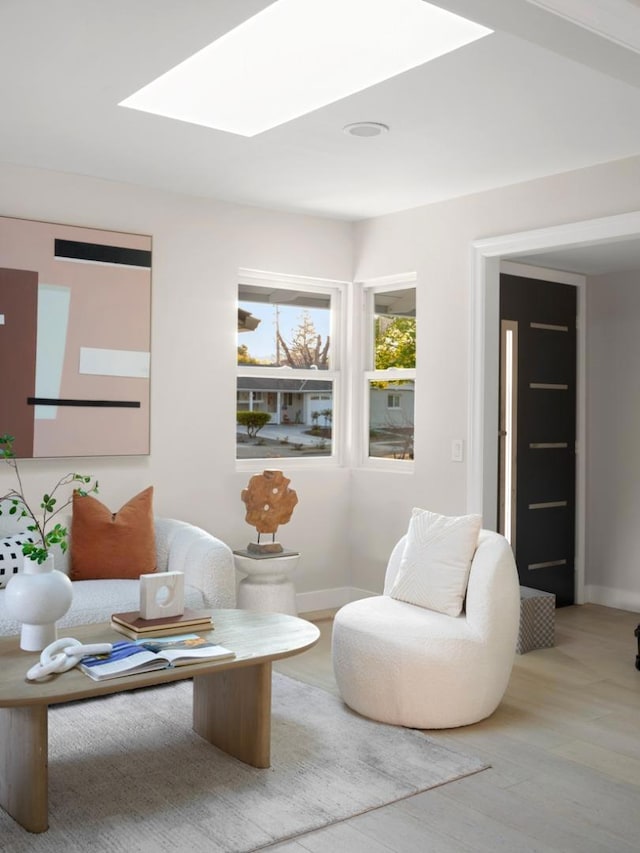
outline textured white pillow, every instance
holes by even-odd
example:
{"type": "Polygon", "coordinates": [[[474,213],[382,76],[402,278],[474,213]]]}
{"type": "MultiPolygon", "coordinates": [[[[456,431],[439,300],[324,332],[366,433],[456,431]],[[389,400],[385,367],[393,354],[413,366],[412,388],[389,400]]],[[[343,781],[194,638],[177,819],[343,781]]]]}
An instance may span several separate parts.
{"type": "Polygon", "coordinates": [[[462,611],[472,559],[476,548],[481,525],[481,515],[447,517],[425,510],[414,508],[408,531],[406,544],[397,575],[390,592],[391,597],[452,616],[458,616],[462,611]]]}
{"type": "Polygon", "coordinates": [[[22,552],[22,545],[26,543],[34,543],[34,538],[29,532],[25,532],[2,538],[0,538],[0,589],[4,588],[13,575],[16,574],[22,570],[24,559],[22,552]]]}

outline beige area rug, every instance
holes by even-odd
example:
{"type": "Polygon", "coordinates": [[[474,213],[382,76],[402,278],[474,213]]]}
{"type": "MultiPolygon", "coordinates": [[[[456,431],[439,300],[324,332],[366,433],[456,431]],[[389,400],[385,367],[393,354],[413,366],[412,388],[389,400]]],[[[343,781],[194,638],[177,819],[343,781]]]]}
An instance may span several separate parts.
{"type": "Polygon", "coordinates": [[[369,721],[348,710],[338,698],[324,691],[275,673],[273,689],[272,768],[260,771],[231,758],[198,737],[191,729],[191,681],[51,708],[49,716],[50,760],[50,829],[39,836],[27,833],[0,809],[0,850],[12,853],[154,853],[237,853],[251,851],[353,816],[484,769],[487,765],[441,746],[423,733],[369,721]]]}

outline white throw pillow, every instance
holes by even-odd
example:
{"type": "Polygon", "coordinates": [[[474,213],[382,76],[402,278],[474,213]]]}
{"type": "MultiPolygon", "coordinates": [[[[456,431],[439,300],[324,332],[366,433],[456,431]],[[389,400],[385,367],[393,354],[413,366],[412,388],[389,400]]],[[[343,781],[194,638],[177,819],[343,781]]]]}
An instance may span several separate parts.
{"type": "Polygon", "coordinates": [[[390,592],[391,597],[451,616],[458,616],[462,610],[473,556],[476,548],[482,520],[480,515],[470,515],[458,517],[447,517],[425,510],[414,508],[408,531],[405,548],[396,577],[390,592]]]}
{"type": "Polygon", "coordinates": [[[17,574],[22,570],[24,559],[22,552],[22,545],[26,543],[33,543],[34,539],[29,532],[25,532],[5,537],[0,539],[0,589],[4,588],[13,575],[17,574]]]}

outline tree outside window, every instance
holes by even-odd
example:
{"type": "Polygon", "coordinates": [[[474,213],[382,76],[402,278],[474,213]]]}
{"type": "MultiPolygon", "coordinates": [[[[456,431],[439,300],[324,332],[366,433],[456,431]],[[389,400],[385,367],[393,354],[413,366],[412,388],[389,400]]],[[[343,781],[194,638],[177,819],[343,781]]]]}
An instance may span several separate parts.
{"type": "Polygon", "coordinates": [[[332,337],[335,325],[335,302],[340,300],[341,288],[332,285],[323,286],[315,282],[307,287],[298,279],[294,285],[278,279],[256,281],[250,276],[238,286],[237,394],[242,393],[242,409],[238,406],[237,459],[304,458],[335,455],[336,450],[332,417],[337,376],[332,337]],[[269,414],[269,420],[250,436],[240,422],[251,418],[244,411],[261,411],[269,414]]]}
{"type": "Polygon", "coordinates": [[[368,421],[368,459],[412,460],[414,456],[414,408],[416,361],[416,289],[405,285],[391,288],[371,288],[366,291],[371,333],[368,358],[369,367],[365,372],[365,396],[368,421]]]}
{"type": "Polygon", "coordinates": [[[392,319],[386,316],[376,316],[375,321],[375,368],[380,371],[389,368],[416,368],[416,322],[415,317],[396,317],[392,319]]]}

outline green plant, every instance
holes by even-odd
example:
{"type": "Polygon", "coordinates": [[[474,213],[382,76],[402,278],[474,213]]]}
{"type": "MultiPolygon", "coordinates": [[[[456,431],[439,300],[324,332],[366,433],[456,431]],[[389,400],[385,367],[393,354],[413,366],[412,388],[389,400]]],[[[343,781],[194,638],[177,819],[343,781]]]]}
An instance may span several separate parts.
{"type": "Polygon", "coordinates": [[[250,438],[254,438],[257,434],[271,419],[271,414],[267,412],[251,411],[237,411],[237,423],[245,427],[250,438]]]}
{"type": "Polygon", "coordinates": [[[25,543],[22,547],[22,554],[40,564],[46,560],[51,546],[58,544],[63,552],[68,548],[68,529],[57,522],[50,527],[55,516],[66,508],[72,501],[73,491],[59,507],[55,496],[59,489],[72,484],[78,484],[74,490],[83,496],[98,492],[98,481],[89,476],[75,473],[69,473],[60,478],[50,493],[45,493],[40,503],[41,515],[37,514],[26,500],[17,458],[13,449],[14,437],[8,434],[0,435],[0,457],[14,470],[18,483],[18,489],[13,488],[0,497],[0,516],[3,512],[1,502],[10,501],[9,515],[30,519],[27,529],[36,535],[36,543],[25,543]]]}
{"type": "Polygon", "coordinates": [[[383,370],[389,368],[416,368],[416,318],[398,316],[390,320],[385,317],[377,318],[375,332],[375,370],[383,370]]]}

